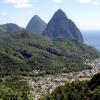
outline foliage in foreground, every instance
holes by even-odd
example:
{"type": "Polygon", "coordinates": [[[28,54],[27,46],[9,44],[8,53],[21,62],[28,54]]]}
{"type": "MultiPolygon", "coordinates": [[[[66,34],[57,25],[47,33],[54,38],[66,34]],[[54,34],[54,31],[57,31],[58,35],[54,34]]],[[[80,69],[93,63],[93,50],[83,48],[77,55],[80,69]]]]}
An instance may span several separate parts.
{"type": "Polygon", "coordinates": [[[16,79],[9,79],[4,82],[0,82],[0,100],[32,100],[31,97],[32,97],[30,93],[28,83],[24,81],[21,81],[15,78],[16,79]]]}
{"type": "Polygon", "coordinates": [[[100,73],[96,75],[91,79],[90,83],[89,81],[76,82],[68,83],[67,83],[63,86],[61,86],[55,89],[55,91],[48,95],[40,99],[43,100],[100,100],[100,73]]]}

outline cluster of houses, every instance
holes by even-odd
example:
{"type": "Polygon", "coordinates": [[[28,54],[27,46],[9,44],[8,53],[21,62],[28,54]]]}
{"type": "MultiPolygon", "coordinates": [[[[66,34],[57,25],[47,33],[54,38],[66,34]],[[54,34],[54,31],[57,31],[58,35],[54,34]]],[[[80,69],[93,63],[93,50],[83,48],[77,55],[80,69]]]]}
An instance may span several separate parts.
{"type": "Polygon", "coordinates": [[[54,75],[48,75],[36,77],[32,80],[31,85],[31,92],[34,96],[34,98],[35,100],[39,100],[40,97],[47,94],[52,92],[55,88],[61,85],[63,85],[67,82],[71,82],[77,80],[84,80],[92,78],[90,77],[99,72],[100,72],[100,59],[97,59],[93,61],[89,61],[87,64],[92,66],[92,69],[86,70],[81,71],[83,72],[75,72],[65,73],[54,75]]]}

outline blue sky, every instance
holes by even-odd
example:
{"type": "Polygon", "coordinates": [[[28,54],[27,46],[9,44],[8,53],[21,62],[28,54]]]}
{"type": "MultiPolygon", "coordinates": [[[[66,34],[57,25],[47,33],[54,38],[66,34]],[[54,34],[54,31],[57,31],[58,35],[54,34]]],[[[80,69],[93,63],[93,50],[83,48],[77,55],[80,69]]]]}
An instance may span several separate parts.
{"type": "Polygon", "coordinates": [[[55,11],[59,10],[57,9],[62,9],[67,15],[70,19],[72,19],[81,30],[100,30],[100,0],[0,0],[0,24],[11,23],[15,23],[23,27],[26,27],[27,24],[32,17],[37,14],[38,15],[46,22],[48,22],[51,18],[55,11]]]}

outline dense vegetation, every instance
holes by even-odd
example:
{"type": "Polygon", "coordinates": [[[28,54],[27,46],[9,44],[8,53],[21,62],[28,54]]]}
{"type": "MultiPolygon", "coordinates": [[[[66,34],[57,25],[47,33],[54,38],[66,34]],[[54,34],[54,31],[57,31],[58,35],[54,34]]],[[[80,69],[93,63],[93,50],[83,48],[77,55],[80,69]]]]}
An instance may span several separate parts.
{"type": "Polygon", "coordinates": [[[23,30],[21,31],[20,31],[12,33],[11,34],[0,38],[0,76],[15,74],[27,75],[31,74],[28,72],[31,72],[34,68],[42,70],[45,69],[46,73],[64,72],[75,71],[79,71],[85,69],[91,68],[91,67],[84,64],[83,62],[87,59],[92,59],[100,57],[100,53],[94,48],[91,47],[84,44],[78,43],[78,42],[66,39],[64,40],[60,39],[54,40],[50,40],[49,38],[39,35],[34,35],[24,30],[23,30]]]}
{"type": "Polygon", "coordinates": [[[26,82],[28,81],[20,80],[19,78],[15,77],[11,78],[11,76],[9,79],[9,77],[6,79],[0,79],[0,100],[32,100],[31,97],[32,99],[32,94],[31,96],[29,89],[30,91],[28,83],[26,82]]]}
{"type": "Polygon", "coordinates": [[[98,74],[97,74],[89,81],[82,81],[80,82],[78,81],[70,83],[67,83],[63,86],[61,86],[55,89],[55,91],[49,95],[45,96],[47,97],[42,97],[41,100],[100,100],[100,73],[98,74]]]}

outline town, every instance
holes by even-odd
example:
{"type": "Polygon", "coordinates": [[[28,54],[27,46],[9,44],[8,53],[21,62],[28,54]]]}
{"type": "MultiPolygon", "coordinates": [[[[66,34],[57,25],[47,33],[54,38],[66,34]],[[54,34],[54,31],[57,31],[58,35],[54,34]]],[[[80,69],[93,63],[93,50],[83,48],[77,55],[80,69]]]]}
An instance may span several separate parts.
{"type": "MultiPolygon", "coordinates": [[[[67,82],[72,82],[78,80],[80,81],[85,80],[90,80],[93,75],[99,72],[100,72],[100,59],[97,59],[93,61],[88,61],[88,59],[86,63],[91,66],[92,66],[92,69],[90,70],[84,70],[81,72],[75,72],[65,73],[54,75],[49,75],[34,77],[34,78],[32,77],[29,83],[30,83],[31,89],[32,90],[30,90],[34,97],[34,100],[39,100],[40,97],[47,94],[52,92],[56,87],[63,85],[67,82]]],[[[40,71],[36,71],[36,70],[33,72],[37,73],[40,71]]]]}

